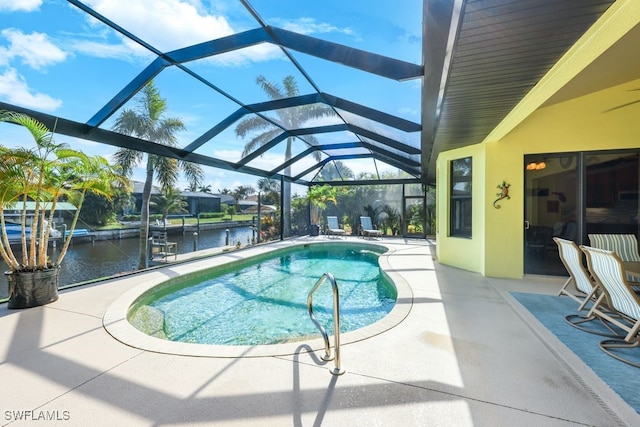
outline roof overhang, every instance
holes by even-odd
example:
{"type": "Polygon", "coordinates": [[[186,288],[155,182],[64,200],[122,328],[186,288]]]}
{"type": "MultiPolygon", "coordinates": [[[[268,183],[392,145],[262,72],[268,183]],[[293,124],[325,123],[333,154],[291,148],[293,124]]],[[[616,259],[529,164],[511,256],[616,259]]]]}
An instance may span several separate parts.
{"type": "MultiPolygon", "coordinates": [[[[464,1],[426,0],[424,27],[425,70],[423,98],[422,173],[426,182],[435,182],[435,163],[440,152],[483,142],[543,79],[614,2],[614,0],[588,0],[578,1],[532,0],[512,2],[498,2],[491,0],[464,1]]],[[[589,52],[582,51],[583,58],[589,57],[589,52]]]]}

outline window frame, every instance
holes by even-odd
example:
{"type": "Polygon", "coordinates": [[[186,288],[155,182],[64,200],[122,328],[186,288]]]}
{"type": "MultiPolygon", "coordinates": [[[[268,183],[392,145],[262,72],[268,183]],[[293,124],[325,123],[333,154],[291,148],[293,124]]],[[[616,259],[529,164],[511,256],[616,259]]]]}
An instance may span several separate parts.
{"type": "Polygon", "coordinates": [[[450,161],[449,214],[449,237],[472,238],[472,215],[473,193],[472,189],[473,171],[473,160],[471,155],[463,158],[455,159],[450,161]]]}

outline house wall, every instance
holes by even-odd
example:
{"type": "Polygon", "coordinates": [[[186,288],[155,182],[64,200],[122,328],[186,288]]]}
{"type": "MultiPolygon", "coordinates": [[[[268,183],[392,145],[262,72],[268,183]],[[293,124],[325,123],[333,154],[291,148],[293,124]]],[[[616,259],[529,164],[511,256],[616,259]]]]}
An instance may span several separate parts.
{"type": "Polygon", "coordinates": [[[636,29],[640,24],[640,3],[636,0],[619,0],[607,10],[603,16],[567,53],[481,144],[440,153],[437,162],[437,249],[439,262],[495,277],[516,278],[522,277],[524,268],[524,155],[537,154],[622,149],[637,149],[640,145],[640,82],[637,61],[636,29]],[[470,240],[448,237],[449,189],[448,164],[452,159],[473,155],[473,236],[470,240]],[[493,204],[502,181],[509,183],[510,199],[498,202],[500,208],[496,209],[493,204]],[[617,58],[626,58],[624,64],[607,62],[610,52],[617,58]],[[610,68],[616,64],[616,81],[612,80],[610,68]]]}
{"type": "Polygon", "coordinates": [[[468,270],[484,273],[485,239],[486,234],[484,230],[485,222],[485,214],[482,198],[475,195],[485,193],[485,182],[484,177],[485,171],[484,146],[480,144],[449,151],[439,154],[437,165],[437,200],[436,204],[437,214],[436,238],[437,242],[436,250],[440,262],[468,270]],[[464,158],[472,156],[472,238],[449,237],[450,165],[451,160],[464,158]]]}
{"type": "Polygon", "coordinates": [[[438,257],[440,262],[494,277],[518,278],[523,276],[524,216],[524,155],[528,154],[623,149],[637,149],[640,145],[640,101],[640,79],[567,101],[538,109],[500,140],[442,153],[438,159],[438,257]],[[473,155],[473,239],[448,238],[448,161],[467,155],[473,155]],[[500,209],[492,207],[499,189],[495,188],[504,180],[510,184],[510,199],[499,202],[500,209]]]}

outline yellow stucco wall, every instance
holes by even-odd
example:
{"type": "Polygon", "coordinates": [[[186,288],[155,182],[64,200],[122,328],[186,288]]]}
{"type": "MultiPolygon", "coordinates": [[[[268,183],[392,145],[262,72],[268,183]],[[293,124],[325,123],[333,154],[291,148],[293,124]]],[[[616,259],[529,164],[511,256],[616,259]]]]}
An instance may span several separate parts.
{"type": "Polygon", "coordinates": [[[481,198],[474,195],[484,193],[485,182],[483,178],[485,170],[484,147],[480,144],[453,150],[441,154],[438,159],[437,180],[437,199],[436,203],[437,211],[436,247],[438,259],[445,263],[468,270],[484,273],[484,219],[485,215],[481,198]],[[467,157],[472,156],[472,238],[449,237],[449,197],[450,191],[449,187],[450,161],[467,157]]]}
{"type": "MultiPolygon", "coordinates": [[[[440,262],[494,277],[518,278],[523,276],[524,252],[524,156],[528,154],[625,149],[638,149],[640,143],[640,80],[632,81],[542,108],[541,106],[618,40],[640,23],[640,0],[618,0],[600,19],[481,144],[440,153],[437,163],[437,254],[440,262]],[[449,189],[448,163],[453,159],[469,156],[473,156],[473,239],[448,238],[449,189]],[[499,202],[501,209],[495,209],[493,205],[499,185],[503,180],[509,183],[511,199],[499,202]]],[[[628,55],[638,55],[636,49],[628,55]]]]}
{"type": "Polygon", "coordinates": [[[513,144],[485,144],[486,160],[486,172],[484,177],[487,190],[481,197],[484,201],[483,205],[486,220],[484,228],[486,234],[484,247],[485,257],[484,275],[488,276],[516,278],[522,277],[523,265],[523,246],[524,224],[523,208],[524,202],[523,186],[524,175],[522,167],[523,161],[523,147],[513,144]],[[509,191],[510,199],[503,199],[495,204],[501,208],[496,208],[493,203],[496,199],[499,190],[497,186],[504,181],[510,184],[509,191]]]}
{"type": "Polygon", "coordinates": [[[640,100],[640,93],[631,89],[640,88],[640,79],[585,96],[537,110],[499,141],[449,151],[439,156],[438,183],[448,183],[447,166],[449,160],[473,155],[473,236],[472,240],[448,238],[447,233],[448,227],[448,189],[438,188],[438,255],[440,262],[477,272],[487,276],[517,278],[523,275],[524,239],[524,155],[528,154],[620,149],[635,149],[640,147],[640,103],[630,103],[635,100],[640,100]],[[497,186],[504,180],[510,184],[510,200],[501,200],[499,209],[492,207],[498,191],[497,186]],[[612,106],[627,105],[622,108],[608,111],[612,106]]]}

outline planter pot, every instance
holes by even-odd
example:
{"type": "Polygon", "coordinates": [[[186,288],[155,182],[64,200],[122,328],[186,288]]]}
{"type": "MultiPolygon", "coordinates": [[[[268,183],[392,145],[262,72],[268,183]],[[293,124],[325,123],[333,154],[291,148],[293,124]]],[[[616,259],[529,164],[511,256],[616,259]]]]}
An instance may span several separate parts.
{"type": "Polygon", "coordinates": [[[8,309],[18,309],[34,307],[44,305],[58,300],[58,284],[59,268],[52,268],[54,269],[41,270],[33,272],[15,272],[9,271],[5,272],[8,282],[9,292],[8,309]]]}

